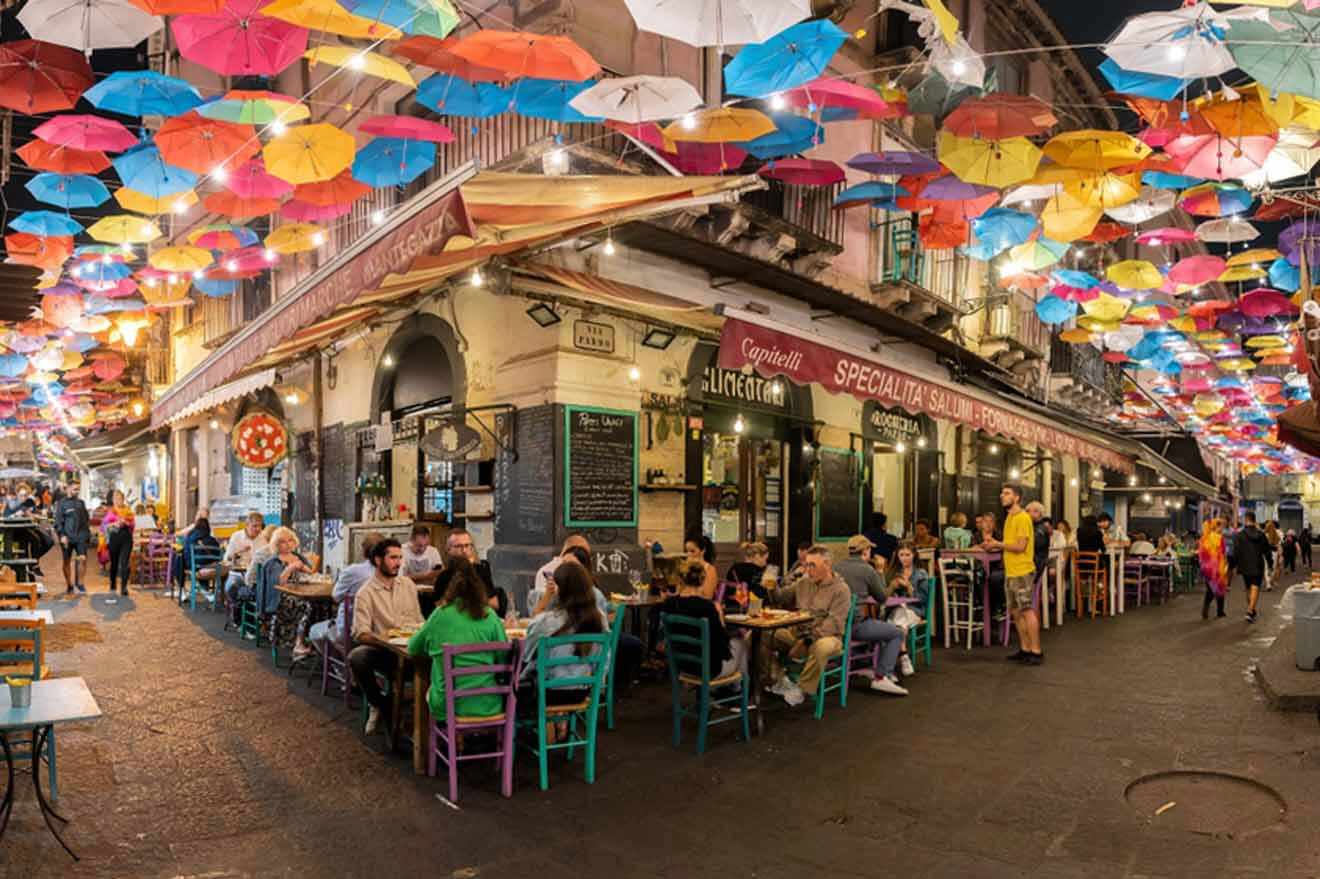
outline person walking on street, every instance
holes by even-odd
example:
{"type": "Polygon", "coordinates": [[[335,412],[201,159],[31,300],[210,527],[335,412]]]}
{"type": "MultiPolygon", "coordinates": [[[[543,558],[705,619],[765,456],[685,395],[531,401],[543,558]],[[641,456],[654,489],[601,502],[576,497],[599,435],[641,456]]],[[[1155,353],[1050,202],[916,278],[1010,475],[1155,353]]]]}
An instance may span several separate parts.
{"type": "Polygon", "coordinates": [[[120,594],[126,596],[128,592],[128,582],[130,561],[132,549],[135,518],[132,509],[128,506],[123,492],[115,488],[108,500],[109,507],[101,523],[105,530],[109,555],[109,592],[113,595],[116,590],[116,581],[120,583],[120,594]]]}
{"type": "Polygon", "coordinates": [[[1281,558],[1281,548],[1282,538],[1275,521],[1267,521],[1262,530],[1271,550],[1270,555],[1266,562],[1264,583],[1265,591],[1272,591],[1274,582],[1278,578],[1281,558]]]}
{"type": "Polygon", "coordinates": [[[1302,528],[1298,539],[1301,561],[1308,569],[1312,567],[1312,548],[1313,538],[1311,529],[1309,523],[1302,528]]]}
{"type": "Polygon", "coordinates": [[[1020,649],[1007,658],[1027,665],[1040,665],[1044,658],[1040,643],[1040,621],[1033,603],[1035,576],[1035,525],[1030,514],[1021,507],[1021,489],[1013,484],[1005,484],[1001,490],[1000,500],[1006,514],[1002,540],[991,540],[984,543],[986,549],[1002,551],[1007,609],[1018,632],[1020,649]]]}
{"type": "Polygon", "coordinates": [[[1202,529],[1202,535],[1198,544],[1198,560],[1201,573],[1206,582],[1206,591],[1203,603],[1202,618],[1208,619],[1210,606],[1213,600],[1217,607],[1217,619],[1226,616],[1225,607],[1225,599],[1229,583],[1227,554],[1222,529],[1222,522],[1217,517],[1204,521],[1202,529]]]}
{"type": "Polygon", "coordinates": [[[91,537],[90,518],[85,504],[79,495],[80,483],[75,479],[69,485],[64,495],[55,503],[53,514],[54,526],[61,546],[63,573],[66,584],[66,594],[85,593],[84,577],[87,552],[91,537]]]}
{"type": "Polygon", "coordinates": [[[1296,535],[1291,529],[1283,536],[1282,549],[1282,553],[1283,567],[1290,573],[1296,573],[1297,552],[1298,548],[1296,535]]]}
{"type": "MultiPolygon", "coordinates": [[[[1260,589],[1272,560],[1273,549],[1266,535],[1257,526],[1254,513],[1247,513],[1244,518],[1245,524],[1235,537],[1233,559],[1233,569],[1242,574],[1248,594],[1248,603],[1246,617],[1247,623],[1254,623],[1257,618],[1256,606],[1260,589]]],[[[1232,570],[1228,576],[1231,581],[1232,570]]]]}

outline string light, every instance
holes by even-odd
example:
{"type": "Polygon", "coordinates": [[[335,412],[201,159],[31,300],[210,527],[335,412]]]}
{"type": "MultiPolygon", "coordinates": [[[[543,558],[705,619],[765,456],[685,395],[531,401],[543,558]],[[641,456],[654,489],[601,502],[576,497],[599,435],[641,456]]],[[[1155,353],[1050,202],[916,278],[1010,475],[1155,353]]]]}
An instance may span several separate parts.
{"type": "Polygon", "coordinates": [[[213,169],[210,175],[212,179],[218,182],[223,183],[227,180],[228,174],[227,170],[222,164],[213,169]]]}
{"type": "Polygon", "coordinates": [[[366,61],[365,52],[353,55],[350,60],[350,66],[355,70],[364,70],[366,66],[366,61]]]}
{"type": "Polygon", "coordinates": [[[371,220],[373,224],[378,226],[384,223],[386,216],[384,210],[380,209],[375,209],[371,215],[371,220]]]}
{"type": "Polygon", "coordinates": [[[780,111],[785,109],[787,105],[787,101],[782,93],[775,93],[770,98],[769,103],[772,110],[780,111]]]}
{"type": "Polygon", "coordinates": [[[684,130],[691,131],[697,127],[697,116],[693,113],[686,113],[681,119],[681,126],[684,130]]]}
{"type": "Polygon", "coordinates": [[[277,257],[276,251],[268,247],[263,249],[263,258],[268,262],[274,262],[277,257]]]}
{"type": "Polygon", "coordinates": [[[286,132],[287,127],[281,118],[277,118],[270,124],[270,130],[272,134],[278,137],[286,132]]]}
{"type": "Polygon", "coordinates": [[[735,433],[740,435],[744,432],[746,425],[741,413],[736,415],[733,425],[733,429],[735,433]]]}
{"type": "Polygon", "coordinates": [[[189,207],[187,201],[181,198],[174,202],[173,207],[174,214],[182,214],[186,213],[189,207]]]}
{"type": "Polygon", "coordinates": [[[477,287],[481,287],[484,283],[484,279],[480,270],[479,267],[474,267],[473,271],[470,277],[470,285],[477,287]]]}
{"type": "Polygon", "coordinates": [[[205,272],[201,269],[197,269],[192,272],[192,276],[195,280],[199,280],[205,277],[205,272]]]}
{"type": "Polygon", "coordinates": [[[319,247],[323,245],[326,239],[324,233],[320,231],[312,233],[311,239],[311,243],[315,246],[319,247]]]}
{"type": "Polygon", "coordinates": [[[603,249],[606,256],[613,256],[616,252],[616,248],[612,240],[612,237],[607,237],[603,249]]]}
{"type": "Polygon", "coordinates": [[[895,444],[894,449],[897,454],[903,454],[908,450],[906,445],[903,441],[899,441],[895,444]]]}
{"type": "Polygon", "coordinates": [[[225,267],[227,271],[232,273],[238,271],[238,261],[231,259],[226,262],[225,267]]]}

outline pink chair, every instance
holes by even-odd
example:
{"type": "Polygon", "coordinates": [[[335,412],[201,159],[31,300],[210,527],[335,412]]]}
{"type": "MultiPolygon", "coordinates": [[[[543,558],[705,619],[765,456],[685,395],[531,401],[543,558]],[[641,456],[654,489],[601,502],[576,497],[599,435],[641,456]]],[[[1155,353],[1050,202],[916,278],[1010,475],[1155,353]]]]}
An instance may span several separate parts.
{"type": "Polygon", "coordinates": [[[143,587],[163,587],[167,585],[172,565],[172,553],[173,536],[162,532],[154,531],[148,534],[146,542],[141,546],[137,572],[139,585],[143,587]]]}
{"type": "MultiPolygon", "coordinates": [[[[450,802],[456,802],[458,798],[457,768],[459,761],[497,759],[501,761],[502,779],[501,793],[505,798],[512,797],[515,742],[516,692],[520,668],[520,649],[513,642],[489,642],[476,644],[444,646],[442,658],[446,708],[443,729],[435,716],[430,720],[427,750],[427,773],[435,777],[438,760],[443,760],[448,768],[450,802]],[[455,704],[457,691],[459,698],[481,695],[498,695],[504,698],[504,711],[495,715],[470,717],[457,714],[455,704]],[[459,753],[457,747],[459,735],[479,730],[495,730],[499,746],[493,751],[459,753]],[[496,654],[495,664],[472,665],[455,668],[455,658],[463,654],[490,652],[496,654]],[[494,673],[497,681],[495,686],[458,689],[457,682],[461,677],[494,673]]],[[[428,695],[418,692],[414,698],[423,699],[428,695]]]]}
{"type": "Polygon", "coordinates": [[[322,649],[321,690],[322,695],[327,695],[330,682],[333,681],[341,687],[346,708],[351,708],[351,696],[353,688],[352,672],[348,660],[348,656],[353,647],[351,631],[353,615],[353,595],[345,598],[342,604],[342,613],[344,625],[340,627],[336,638],[326,640],[322,649]]]}

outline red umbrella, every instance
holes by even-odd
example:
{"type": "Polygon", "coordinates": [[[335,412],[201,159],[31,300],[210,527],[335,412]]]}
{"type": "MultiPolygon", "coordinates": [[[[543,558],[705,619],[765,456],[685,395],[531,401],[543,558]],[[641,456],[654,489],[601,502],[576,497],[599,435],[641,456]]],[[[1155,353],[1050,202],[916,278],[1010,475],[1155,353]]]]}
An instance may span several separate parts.
{"type": "Polygon", "coordinates": [[[285,203],[280,210],[281,216],[294,220],[306,222],[323,222],[347,215],[352,212],[352,204],[348,203],[323,206],[304,201],[294,199],[285,203]]]}
{"type": "Polygon", "coordinates": [[[579,82],[592,78],[601,72],[601,68],[594,58],[569,37],[487,29],[479,31],[458,41],[451,49],[453,54],[476,66],[502,71],[511,77],[524,77],[565,80],[579,82]]]}
{"type": "Polygon", "coordinates": [[[1221,181],[1244,176],[1261,169],[1267,157],[1277,143],[1277,137],[1262,135],[1229,138],[1216,134],[1203,135],[1185,135],[1174,139],[1165,146],[1165,152],[1182,163],[1183,174],[1221,181]]]}
{"type": "Polygon", "coordinates": [[[394,115],[383,115],[372,117],[362,122],[358,127],[359,132],[372,135],[442,143],[454,142],[456,138],[450,129],[445,125],[418,117],[394,115]]]}
{"type": "Polygon", "coordinates": [[[1259,288],[1242,295],[1238,301],[1238,308],[1245,316],[1262,318],[1280,315],[1294,315],[1299,311],[1297,307],[1286,294],[1269,288],[1259,288]]]}
{"type": "Polygon", "coordinates": [[[107,156],[101,151],[87,151],[50,144],[40,139],[33,139],[15,151],[30,167],[40,170],[66,174],[96,174],[109,168],[111,164],[107,156]]]}
{"type": "Polygon", "coordinates": [[[846,178],[842,168],[832,161],[811,159],[784,159],[769,163],[759,171],[761,175],[790,184],[809,186],[827,186],[842,182],[846,178]]]}
{"type": "Polygon", "coordinates": [[[122,124],[110,119],[88,115],[75,114],[51,118],[34,129],[33,134],[45,142],[55,145],[90,151],[100,150],[113,152],[127,150],[138,143],[138,139],[122,124]]]}
{"type": "Polygon", "coordinates": [[[254,158],[230,172],[225,182],[225,186],[234,193],[244,198],[281,198],[293,192],[293,185],[268,173],[265,168],[264,163],[260,158],[254,158]]]}
{"type": "Polygon", "coordinates": [[[220,12],[226,4],[226,0],[128,0],[134,5],[151,15],[180,15],[189,14],[212,15],[220,12]]]}
{"type": "Polygon", "coordinates": [[[1225,261],[1217,256],[1206,254],[1200,254],[1187,257],[1181,260],[1168,271],[1167,278],[1180,284],[1199,285],[1213,281],[1221,275],[1225,268],[1225,261]]]}
{"type": "Polygon", "coordinates": [[[295,186],[293,193],[294,199],[322,207],[350,204],[370,192],[371,187],[356,180],[351,176],[351,171],[346,170],[329,180],[295,186]]]}
{"type": "Polygon", "coordinates": [[[209,194],[202,200],[203,207],[207,212],[218,213],[236,219],[252,218],[273,213],[280,208],[279,200],[271,198],[244,198],[232,192],[224,191],[209,194]]]}
{"type": "Polygon", "coordinates": [[[1118,223],[1105,221],[1098,223],[1090,233],[1079,240],[1095,243],[1108,243],[1132,235],[1132,230],[1118,223]]]}
{"type": "Polygon", "coordinates": [[[205,175],[219,167],[236,168],[261,152],[261,145],[254,128],[250,126],[202,117],[195,112],[189,112],[169,119],[157,132],[154,139],[163,159],[169,164],[205,175]]]}
{"type": "Polygon", "coordinates": [[[945,118],[941,128],[961,137],[977,137],[987,139],[999,139],[1040,134],[1059,122],[1046,103],[1034,97],[995,93],[983,97],[966,99],[945,118]]]}
{"type": "Polygon", "coordinates": [[[40,236],[20,232],[6,235],[4,239],[8,261],[15,263],[50,269],[56,268],[64,263],[73,252],[74,242],[72,236],[40,236]]]}
{"type": "Polygon", "coordinates": [[[28,115],[73,109],[83,91],[93,84],[93,76],[87,58],[76,49],[30,39],[0,44],[0,106],[28,115]]]}
{"type": "Polygon", "coordinates": [[[1185,243],[1197,240],[1194,231],[1182,229],[1175,227],[1163,227],[1145,231],[1136,237],[1136,242],[1143,245],[1162,246],[1175,243],[1185,243]]]}
{"type": "Polygon", "coordinates": [[[308,30],[259,13],[257,8],[265,4],[265,0],[232,0],[215,15],[181,15],[171,20],[171,26],[182,56],[218,73],[234,76],[274,76],[297,61],[306,49],[309,35],[308,30]]]}
{"type": "Polygon", "coordinates": [[[725,143],[703,143],[691,141],[679,141],[674,143],[677,153],[662,150],[663,158],[684,174],[717,174],[729,169],[739,167],[747,157],[747,153],[739,147],[725,143]]]}
{"type": "Polygon", "coordinates": [[[497,69],[475,65],[451,51],[458,42],[457,38],[438,39],[425,35],[414,35],[389,47],[391,54],[411,61],[422,66],[471,82],[500,82],[509,78],[507,74],[497,69]]]}
{"type": "Polygon", "coordinates": [[[945,249],[957,247],[968,243],[970,232],[969,224],[962,220],[956,220],[952,222],[943,222],[937,221],[933,214],[922,216],[919,221],[919,236],[922,243],[927,249],[945,249]]]}
{"type": "Polygon", "coordinates": [[[850,110],[862,118],[877,119],[891,118],[903,115],[901,110],[889,104],[874,90],[846,80],[818,79],[783,93],[784,98],[790,106],[819,110],[834,108],[850,110]]]}

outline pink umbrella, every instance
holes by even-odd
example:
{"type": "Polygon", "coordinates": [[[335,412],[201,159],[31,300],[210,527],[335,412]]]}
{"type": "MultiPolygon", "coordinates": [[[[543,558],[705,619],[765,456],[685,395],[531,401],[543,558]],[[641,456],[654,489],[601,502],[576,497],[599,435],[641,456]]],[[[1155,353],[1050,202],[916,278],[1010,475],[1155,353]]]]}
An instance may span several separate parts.
{"type": "Polygon", "coordinates": [[[1171,227],[1163,227],[1143,232],[1134,239],[1139,244],[1144,245],[1161,246],[1173,243],[1182,243],[1196,241],[1195,231],[1171,227]]]}
{"type": "Polygon", "coordinates": [[[279,255],[261,246],[251,246],[229,252],[219,266],[226,271],[236,273],[259,272],[270,268],[278,263],[279,255]]]}
{"type": "Polygon", "coordinates": [[[1187,257],[1179,261],[1168,271],[1168,279],[1180,284],[1198,285],[1212,281],[1219,277],[1224,271],[1226,263],[1222,258],[1208,254],[1187,257]]]}
{"type": "Polygon", "coordinates": [[[716,174],[729,169],[739,167],[747,157],[747,152],[730,144],[718,143],[702,143],[686,141],[676,142],[677,153],[663,153],[664,157],[680,171],[685,174],[716,174]]]}
{"type": "Polygon", "coordinates": [[[1165,148],[1165,152],[1182,162],[1182,174],[1221,181],[1241,177],[1261,169],[1266,158],[1277,143],[1277,137],[1263,135],[1227,138],[1217,134],[1202,135],[1182,135],[1169,142],[1165,148]]]}
{"type": "Polygon", "coordinates": [[[901,108],[891,106],[874,90],[849,81],[836,79],[818,79],[782,94],[790,106],[806,108],[811,112],[831,108],[840,108],[854,111],[859,117],[873,119],[893,118],[902,115],[901,108]]]}
{"type": "Polygon", "coordinates": [[[1053,287],[1050,292],[1054,295],[1066,301],[1080,303],[1091,301],[1099,297],[1101,290],[1097,288],[1081,288],[1060,284],[1053,287]]]}
{"type": "Polygon", "coordinates": [[[1298,309],[1287,295],[1271,288],[1259,288],[1241,296],[1238,302],[1238,309],[1246,316],[1260,318],[1281,315],[1295,315],[1298,309]]]}
{"type": "Polygon", "coordinates": [[[114,284],[99,291],[100,293],[108,298],[120,298],[133,295],[138,292],[138,285],[130,278],[124,278],[112,283],[114,284]]]}
{"type": "Polygon", "coordinates": [[[293,220],[316,223],[323,222],[347,215],[352,211],[352,203],[335,204],[324,206],[314,204],[310,202],[295,199],[287,202],[280,208],[280,215],[293,220]]]}
{"type": "Polygon", "coordinates": [[[372,117],[362,122],[358,127],[359,132],[371,135],[428,141],[438,143],[447,143],[454,142],[456,138],[448,127],[439,123],[415,117],[395,115],[382,115],[372,117]]]}
{"type": "Polygon", "coordinates": [[[1198,393],[1210,390],[1214,384],[1208,375],[1197,373],[1189,375],[1185,374],[1182,384],[1182,389],[1184,393],[1198,393]]]}
{"type": "Polygon", "coordinates": [[[293,185],[268,173],[261,158],[253,158],[235,170],[231,171],[225,185],[229,190],[244,199],[279,199],[293,192],[293,185]]]}
{"type": "Polygon", "coordinates": [[[220,74],[236,76],[275,76],[298,60],[306,49],[309,35],[308,30],[259,13],[257,9],[265,4],[265,0],[231,0],[219,13],[212,15],[187,14],[173,17],[171,26],[181,54],[186,58],[220,74]]]}
{"type": "Polygon", "coordinates": [[[113,120],[89,115],[74,114],[53,117],[32,130],[36,137],[52,145],[80,150],[121,151],[131,148],[138,143],[138,139],[122,124],[113,120]]]}
{"type": "Polygon", "coordinates": [[[842,168],[834,162],[826,160],[806,159],[785,159],[771,162],[761,169],[760,174],[789,184],[809,186],[827,186],[845,181],[845,174],[842,168]]]}

